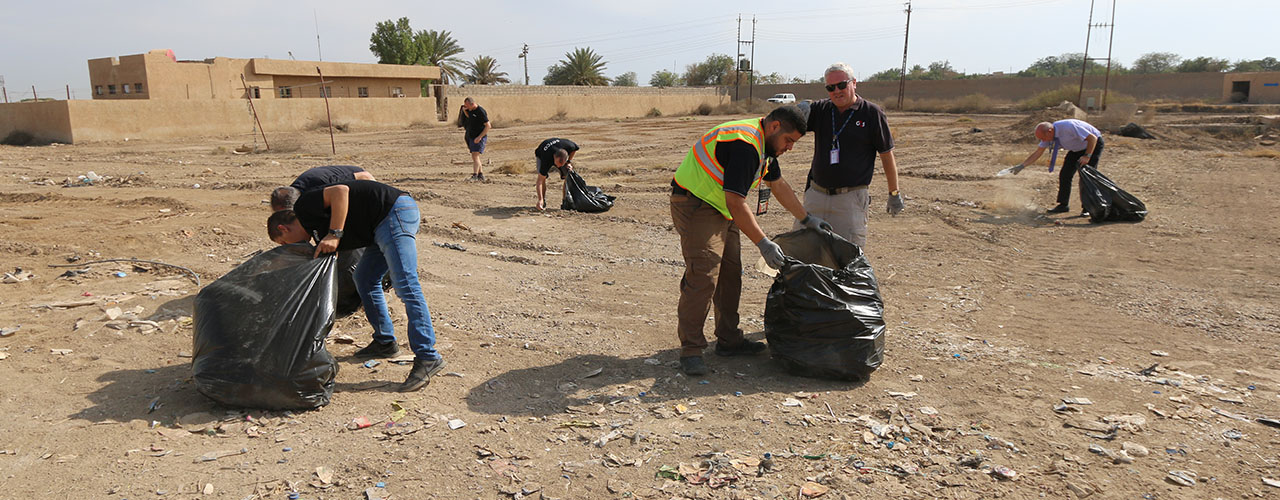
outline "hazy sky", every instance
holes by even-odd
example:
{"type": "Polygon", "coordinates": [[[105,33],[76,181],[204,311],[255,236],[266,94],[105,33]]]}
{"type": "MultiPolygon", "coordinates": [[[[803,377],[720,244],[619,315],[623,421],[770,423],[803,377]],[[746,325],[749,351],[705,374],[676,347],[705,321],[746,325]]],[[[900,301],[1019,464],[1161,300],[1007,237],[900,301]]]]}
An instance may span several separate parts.
{"type": "MultiPolygon", "coordinates": [[[[742,38],[751,39],[750,17],[756,16],[755,68],[759,71],[816,79],[832,61],[850,62],[861,78],[901,64],[905,15],[900,0],[772,2],[745,0],[731,3],[735,10],[715,10],[716,2],[656,0],[618,2],[562,1],[387,2],[374,0],[358,1],[269,2],[233,0],[202,2],[137,0],[124,2],[65,0],[54,4],[8,1],[0,11],[0,69],[11,101],[30,96],[32,84],[41,94],[63,98],[68,84],[78,98],[88,98],[87,59],[141,53],[151,49],[172,48],[180,59],[197,60],[218,56],[241,58],[263,57],[306,60],[377,62],[367,47],[376,22],[408,16],[414,29],[449,30],[466,51],[461,57],[493,56],[514,81],[523,78],[522,60],[516,57],[523,43],[530,45],[529,72],[531,83],[539,84],[547,68],[575,47],[589,47],[605,57],[609,77],[633,70],[644,85],[655,71],[666,69],[678,72],[713,53],[734,54],[739,13],[744,17],[742,38]],[[317,25],[322,53],[317,51],[317,25]]],[[[967,72],[1018,71],[1042,57],[1085,50],[1089,0],[920,0],[913,2],[909,65],[948,60],[955,69],[967,72]]],[[[1209,56],[1235,60],[1280,57],[1280,1],[1118,0],[1112,58],[1126,65],[1145,52],[1173,52],[1184,57],[1209,56]]],[[[1106,57],[1108,32],[1094,29],[1089,55],[1106,57]]],[[[1111,1],[1097,0],[1094,23],[1110,22],[1111,1]]]]}

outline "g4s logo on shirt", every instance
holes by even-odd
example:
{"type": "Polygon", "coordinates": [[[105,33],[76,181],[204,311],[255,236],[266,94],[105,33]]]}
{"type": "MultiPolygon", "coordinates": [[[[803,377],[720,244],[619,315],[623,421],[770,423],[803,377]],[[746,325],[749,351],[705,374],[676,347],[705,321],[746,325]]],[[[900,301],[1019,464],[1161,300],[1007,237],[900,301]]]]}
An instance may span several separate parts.
{"type": "Polygon", "coordinates": [[[856,126],[864,129],[867,123],[864,121],[859,120],[854,122],[856,126]]]}

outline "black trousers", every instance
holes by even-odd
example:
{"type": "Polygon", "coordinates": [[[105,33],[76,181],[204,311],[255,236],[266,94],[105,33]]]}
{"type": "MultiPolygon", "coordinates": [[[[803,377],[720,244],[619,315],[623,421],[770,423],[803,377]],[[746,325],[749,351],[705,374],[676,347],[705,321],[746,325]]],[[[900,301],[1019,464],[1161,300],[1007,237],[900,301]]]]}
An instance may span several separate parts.
{"type": "MultiPolygon", "coordinates": [[[[1068,205],[1071,197],[1072,185],[1075,176],[1077,172],[1079,159],[1085,154],[1088,149],[1077,151],[1071,151],[1066,154],[1060,173],[1060,180],[1057,201],[1058,205],[1068,205]]],[[[1103,150],[1104,144],[1103,138],[1099,137],[1096,144],[1095,149],[1087,164],[1097,169],[1100,156],[1103,150]]]]}

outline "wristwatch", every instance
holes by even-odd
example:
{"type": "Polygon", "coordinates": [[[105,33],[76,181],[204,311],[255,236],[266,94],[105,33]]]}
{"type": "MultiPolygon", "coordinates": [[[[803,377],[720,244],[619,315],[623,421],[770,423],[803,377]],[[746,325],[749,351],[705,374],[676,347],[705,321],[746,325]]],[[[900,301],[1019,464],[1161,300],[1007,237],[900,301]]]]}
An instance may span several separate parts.
{"type": "Polygon", "coordinates": [[[344,233],[345,232],[341,229],[330,229],[329,234],[339,239],[343,237],[344,233]]]}

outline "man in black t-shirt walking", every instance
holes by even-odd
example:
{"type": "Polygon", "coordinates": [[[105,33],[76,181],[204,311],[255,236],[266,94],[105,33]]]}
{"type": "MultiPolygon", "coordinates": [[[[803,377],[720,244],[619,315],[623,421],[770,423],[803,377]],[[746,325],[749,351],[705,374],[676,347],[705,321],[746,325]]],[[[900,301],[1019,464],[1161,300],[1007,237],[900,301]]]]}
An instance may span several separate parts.
{"type": "Polygon", "coordinates": [[[893,140],[884,112],[879,106],[858,96],[852,68],[839,61],[825,71],[825,80],[829,98],[811,103],[807,123],[814,136],[815,145],[804,198],[804,206],[808,212],[823,218],[834,228],[834,232],[861,247],[866,246],[868,212],[870,201],[868,188],[873,176],[877,153],[881,160],[889,190],[887,212],[895,216],[904,209],[904,203],[899,191],[893,140]]]}
{"type": "Polygon", "coordinates": [[[413,367],[399,390],[405,392],[421,389],[446,363],[435,348],[435,335],[427,303],[419,282],[416,237],[421,215],[416,203],[408,193],[375,181],[356,180],[343,182],[303,193],[291,209],[277,211],[268,218],[268,236],[278,244],[300,243],[324,235],[316,247],[316,255],[365,248],[355,274],[355,281],[367,318],[374,330],[374,341],[356,353],[356,357],[393,357],[398,351],[393,326],[380,283],[384,273],[390,272],[394,289],[405,306],[409,345],[415,356],[413,367]]]}
{"type": "Polygon", "coordinates": [[[291,185],[278,187],[273,191],[269,201],[273,211],[291,208],[301,193],[334,184],[339,182],[353,180],[376,180],[373,175],[358,166],[336,165],[331,165],[311,168],[299,175],[291,185]]]}
{"type": "Polygon", "coordinates": [[[466,144],[471,155],[473,166],[473,173],[468,181],[485,181],[481,168],[480,156],[485,152],[488,132],[492,129],[486,110],[477,104],[472,97],[465,97],[460,114],[460,125],[464,127],[466,144]]]}
{"type": "Polygon", "coordinates": [[[535,154],[538,176],[535,185],[537,200],[536,209],[545,210],[545,201],[546,181],[552,168],[557,170],[562,181],[562,198],[564,193],[567,172],[573,170],[571,162],[579,147],[576,143],[567,139],[555,138],[550,138],[543,141],[535,150],[535,154]]]}

